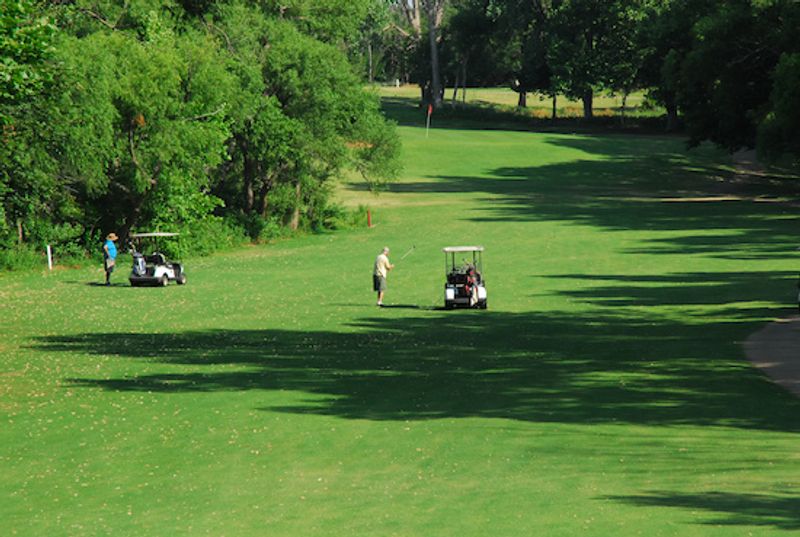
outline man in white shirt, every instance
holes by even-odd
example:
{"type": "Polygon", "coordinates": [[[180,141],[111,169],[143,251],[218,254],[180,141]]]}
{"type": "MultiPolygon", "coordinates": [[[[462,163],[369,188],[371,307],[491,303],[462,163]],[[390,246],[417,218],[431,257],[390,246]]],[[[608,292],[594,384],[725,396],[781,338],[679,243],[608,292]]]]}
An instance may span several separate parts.
{"type": "Polygon", "coordinates": [[[373,287],[377,294],[377,304],[379,307],[383,305],[383,299],[385,291],[387,287],[386,280],[388,272],[394,268],[394,265],[390,263],[388,258],[389,248],[385,246],[375,260],[373,275],[373,287]]]}

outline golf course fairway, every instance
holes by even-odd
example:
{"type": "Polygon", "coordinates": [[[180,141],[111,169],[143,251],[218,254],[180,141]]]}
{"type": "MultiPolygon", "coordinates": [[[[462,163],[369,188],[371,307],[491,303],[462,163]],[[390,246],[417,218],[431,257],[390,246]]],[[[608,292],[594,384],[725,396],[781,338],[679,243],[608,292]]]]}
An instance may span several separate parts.
{"type": "Polygon", "coordinates": [[[0,518],[3,535],[16,536],[530,536],[716,536],[800,534],[800,402],[747,364],[740,343],[767,322],[794,313],[796,294],[798,212],[781,202],[767,202],[734,181],[730,157],[707,146],[687,152],[683,138],[529,132],[437,121],[426,138],[423,115],[400,114],[405,170],[390,190],[375,197],[356,179],[337,188],[342,204],[370,206],[374,227],[301,237],[186,261],[187,286],[130,288],[124,265],[105,288],[101,267],[0,275],[0,518]],[[442,311],[444,276],[443,246],[483,244],[488,310],[442,311]],[[396,267],[388,276],[387,308],[377,308],[371,286],[372,262],[385,244],[396,267]]]}

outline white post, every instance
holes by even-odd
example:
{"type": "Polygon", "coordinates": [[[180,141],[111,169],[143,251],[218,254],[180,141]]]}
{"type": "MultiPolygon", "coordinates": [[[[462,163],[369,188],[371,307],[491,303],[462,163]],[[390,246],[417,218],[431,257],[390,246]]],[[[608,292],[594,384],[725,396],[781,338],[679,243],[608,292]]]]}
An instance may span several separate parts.
{"type": "Polygon", "coordinates": [[[52,258],[52,250],[50,245],[48,244],[46,247],[47,257],[48,263],[48,267],[51,272],[53,267],[52,258]]]}
{"type": "Polygon", "coordinates": [[[428,138],[429,129],[430,127],[431,117],[433,109],[432,104],[429,104],[427,109],[426,128],[426,138],[428,138]]]}

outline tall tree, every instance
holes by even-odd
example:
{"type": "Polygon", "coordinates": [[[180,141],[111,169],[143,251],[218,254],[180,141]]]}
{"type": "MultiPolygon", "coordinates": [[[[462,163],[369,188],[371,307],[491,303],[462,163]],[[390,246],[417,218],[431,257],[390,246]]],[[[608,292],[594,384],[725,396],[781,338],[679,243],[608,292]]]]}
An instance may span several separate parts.
{"type": "MultiPolygon", "coordinates": [[[[392,4],[399,13],[407,26],[409,38],[419,41],[423,38],[423,24],[427,34],[429,55],[430,83],[428,90],[428,96],[423,89],[423,98],[428,99],[436,109],[442,106],[443,91],[439,55],[440,28],[445,14],[446,0],[392,0],[392,4]]],[[[420,79],[421,86],[425,85],[420,79]]]]}
{"type": "Polygon", "coordinates": [[[768,160],[776,160],[785,155],[790,155],[794,158],[795,164],[800,164],[800,94],[797,90],[800,85],[800,53],[783,53],[773,75],[773,86],[770,98],[769,109],[758,129],[757,147],[761,156],[768,160]]]}
{"type": "Polygon", "coordinates": [[[0,91],[0,242],[13,237],[20,243],[23,239],[23,221],[33,216],[41,205],[40,200],[46,199],[53,190],[52,183],[46,175],[36,173],[37,168],[34,164],[42,155],[36,155],[35,144],[31,145],[35,134],[21,119],[31,114],[30,100],[43,91],[51,79],[52,70],[46,63],[52,55],[52,45],[55,35],[55,28],[50,21],[37,11],[35,5],[28,0],[0,0],[0,91]],[[46,194],[40,199],[36,193],[46,194]]]}
{"type": "Polygon", "coordinates": [[[527,106],[527,94],[536,91],[549,92],[553,84],[553,72],[549,64],[548,57],[553,10],[553,3],[549,0],[508,0],[502,3],[502,14],[499,18],[499,30],[504,37],[503,42],[508,44],[505,50],[508,57],[507,63],[511,80],[511,89],[518,93],[518,107],[527,106]]]}
{"type": "Polygon", "coordinates": [[[453,59],[449,67],[454,73],[454,84],[453,101],[455,102],[460,85],[462,92],[462,98],[465,98],[469,70],[473,69],[477,75],[476,80],[489,84],[494,84],[498,81],[506,81],[508,77],[505,67],[507,63],[505,59],[507,47],[502,46],[505,40],[499,36],[497,29],[500,10],[495,7],[488,0],[454,0],[451,4],[454,13],[448,18],[445,30],[447,43],[451,49],[449,56],[453,59]]]}
{"type": "Polygon", "coordinates": [[[696,144],[703,140],[710,140],[731,151],[755,146],[758,128],[768,115],[776,72],[782,55],[800,51],[796,36],[800,14],[800,5],[790,0],[778,0],[767,2],[752,2],[745,0],[721,3],[713,13],[701,19],[694,27],[692,48],[681,66],[678,99],[684,112],[691,143],[696,144]]]}
{"type": "Polygon", "coordinates": [[[692,47],[694,25],[702,18],[715,10],[721,0],[657,0],[645,4],[642,23],[638,26],[637,39],[639,53],[643,55],[639,76],[641,87],[648,88],[650,97],[665,107],[667,114],[666,130],[673,131],[678,128],[679,109],[677,97],[683,64],[692,47]]]}
{"type": "Polygon", "coordinates": [[[296,229],[304,217],[313,224],[321,217],[319,211],[328,195],[329,183],[345,166],[352,166],[363,173],[370,184],[378,183],[393,175],[398,149],[395,132],[380,113],[376,96],[365,92],[346,57],[337,47],[323,43],[300,31],[290,22],[276,20],[253,8],[239,3],[220,8],[218,21],[208,23],[230,53],[229,67],[239,81],[239,89],[231,115],[233,136],[229,145],[231,160],[222,167],[224,184],[242,177],[241,192],[228,199],[231,205],[261,217],[273,215],[296,229]]]}
{"type": "Polygon", "coordinates": [[[635,41],[632,36],[635,31],[642,0],[632,2],[623,0],[563,0],[555,8],[552,20],[549,61],[557,77],[563,81],[566,95],[583,101],[584,117],[591,118],[593,114],[593,97],[597,91],[611,87],[615,68],[625,62],[635,41]]]}

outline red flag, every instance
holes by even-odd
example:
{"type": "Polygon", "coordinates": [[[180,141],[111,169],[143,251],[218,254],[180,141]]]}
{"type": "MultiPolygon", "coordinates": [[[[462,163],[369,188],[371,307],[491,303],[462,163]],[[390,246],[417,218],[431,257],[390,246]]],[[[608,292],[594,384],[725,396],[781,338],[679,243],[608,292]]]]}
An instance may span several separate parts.
{"type": "Polygon", "coordinates": [[[427,114],[429,116],[431,116],[433,111],[433,108],[432,104],[430,104],[428,105],[427,114]]]}

